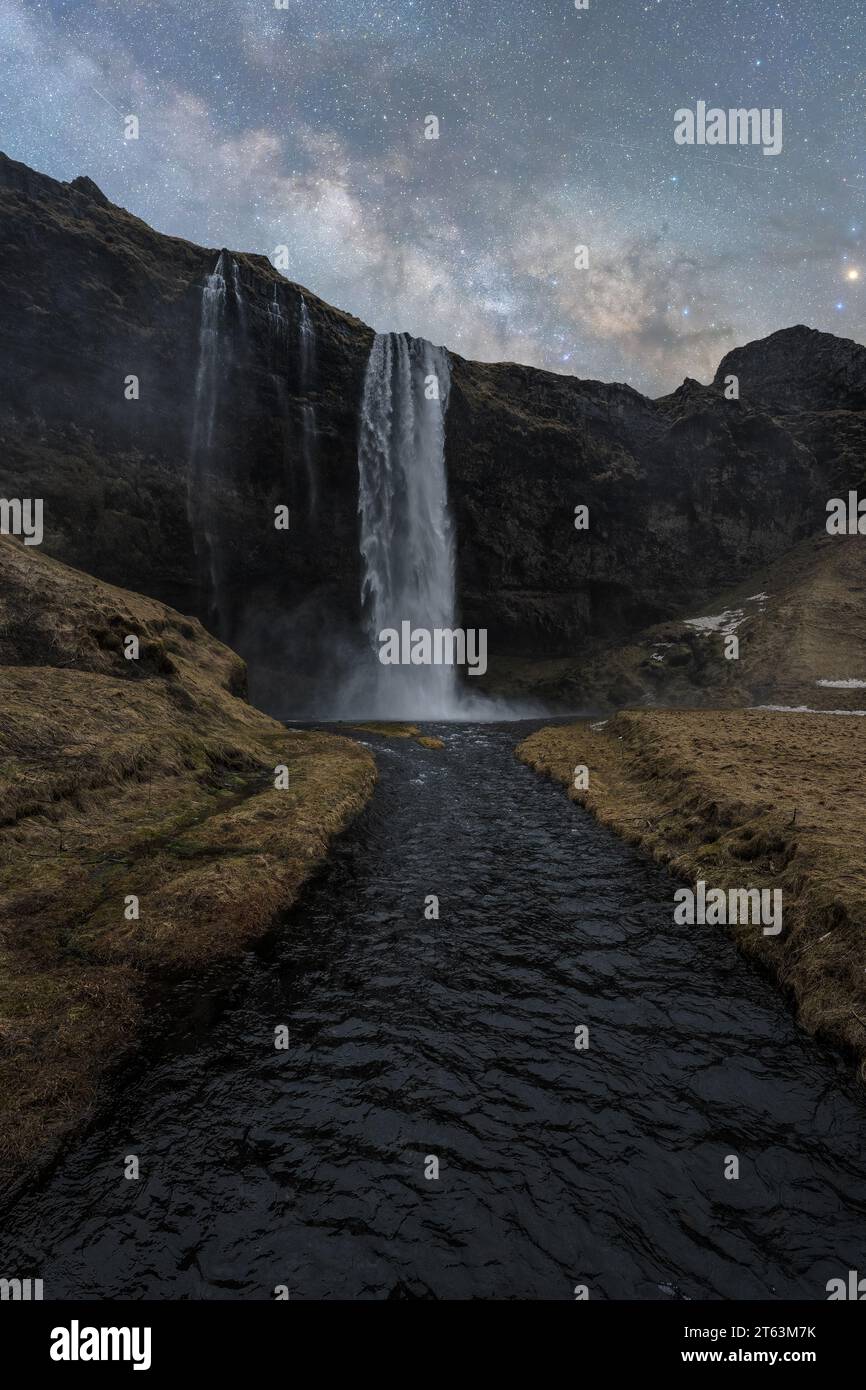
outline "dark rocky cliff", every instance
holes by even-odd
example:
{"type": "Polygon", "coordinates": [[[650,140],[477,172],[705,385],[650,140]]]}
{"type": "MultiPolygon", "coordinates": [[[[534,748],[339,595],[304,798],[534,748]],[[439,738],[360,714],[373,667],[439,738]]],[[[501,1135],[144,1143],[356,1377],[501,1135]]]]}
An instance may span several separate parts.
{"type": "MultiPolygon", "coordinates": [[[[204,287],[220,253],[162,235],[106,199],[86,177],[62,185],[0,155],[0,495],[45,498],[45,551],[108,581],[152,595],[209,623],[250,662],[252,694],[280,713],[312,711],[359,633],[359,577],[357,505],[358,410],[372,330],[284,278],[261,256],[231,253],[224,312],[228,347],[218,367],[208,499],[201,498],[191,459],[204,287]],[[274,506],[291,507],[291,532],[274,530],[274,506]],[[304,357],[302,301],[307,305],[315,352],[304,357]],[[125,379],[139,377],[140,400],[125,399],[125,379]]],[[[866,395],[866,350],[798,327],[729,354],[710,387],[688,380],[673,394],[653,402],[624,385],[583,381],[510,364],[480,365],[455,356],[446,435],[449,488],[457,532],[458,584],[463,623],[488,628],[493,678],[513,661],[580,655],[582,645],[621,641],[638,629],[675,615],[772,560],[822,525],[828,488],[859,483],[866,395]],[[729,370],[741,377],[741,401],[725,400],[722,385],[729,370]],[[574,530],[574,507],[590,508],[590,530],[574,530]]]]}
{"type": "MultiPolygon", "coordinates": [[[[196,552],[196,511],[203,499],[188,495],[203,288],[219,254],[161,234],[106,200],[88,179],[63,185],[0,157],[0,434],[3,494],[44,497],[46,552],[111,582],[153,595],[207,621],[210,595],[196,552]],[[127,376],[139,377],[140,398],[125,399],[127,376]]],[[[251,620],[273,651],[282,638],[268,623],[307,604],[325,625],[347,619],[359,588],[356,528],[356,413],[371,332],[356,320],[307,295],[316,331],[316,379],[301,399],[299,348],[300,288],[283,280],[263,257],[234,256],[242,303],[227,295],[226,326],[232,350],[219,375],[214,450],[216,495],[210,503],[222,589],[233,599],[220,621],[221,636],[236,641],[251,620]],[[310,519],[299,457],[304,402],[315,402],[319,435],[315,464],[318,482],[317,516],[310,519]],[[273,527],[274,505],[291,507],[291,539],[273,527]],[[273,313],[275,290],[282,324],[273,313]]],[[[274,652],[276,664],[307,665],[306,652],[274,652]]]]}
{"type": "Polygon", "coordinates": [[[611,640],[668,615],[782,551],[823,516],[823,493],[813,455],[768,415],[723,398],[721,392],[688,381],[670,397],[654,402],[621,385],[587,382],[517,367],[459,363],[447,421],[452,492],[457,510],[463,610],[498,633],[506,650],[534,656],[571,653],[585,636],[611,640]],[[590,530],[574,531],[573,510],[579,502],[590,506],[590,530]]]}

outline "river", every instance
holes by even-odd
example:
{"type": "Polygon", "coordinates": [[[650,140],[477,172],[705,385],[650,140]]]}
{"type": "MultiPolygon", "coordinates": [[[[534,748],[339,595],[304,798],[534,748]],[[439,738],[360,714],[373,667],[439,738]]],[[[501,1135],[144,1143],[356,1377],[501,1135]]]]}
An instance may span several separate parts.
{"type": "Polygon", "coordinates": [[[192,1009],[94,1128],[4,1217],[0,1269],[44,1277],[46,1298],[268,1298],[282,1285],[293,1299],[410,1297],[571,1299],[578,1284],[600,1299],[826,1298],[825,1283],[866,1263],[865,1096],[844,1060],[799,1032],[784,1000],[717,928],[673,925],[673,880],[514,758],[514,744],[536,725],[433,726],[447,746],[439,751],[370,735],[382,774],[372,801],[265,946],[247,954],[226,983],[190,982],[185,996],[192,1009]],[[122,1176],[129,1154],[139,1157],[140,1179],[122,1176]],[[727,1155],[739,1157],[740,1179],[724,1178],[727,1155]],[[439,920],[424,918],[427,895],[439,897],[439,920]],[[589,1027],[589,1048],[575,1049],[575,1027],[589,1027]],[[289,1027],[289,1049],[274,1048],[279,1025],[289,1027]]]}

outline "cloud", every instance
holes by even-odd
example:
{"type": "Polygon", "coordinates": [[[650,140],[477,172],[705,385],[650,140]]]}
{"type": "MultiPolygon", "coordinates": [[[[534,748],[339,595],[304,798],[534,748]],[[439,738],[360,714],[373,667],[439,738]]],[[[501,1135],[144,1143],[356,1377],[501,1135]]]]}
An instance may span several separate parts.
{"type": "MultiPolygon", "coordinates": [[[[607,59],[604,80],[592,65],[575,80],[586,46],[571,49],[571,69],[557,64],[573,20],[545,24],[529,43],[507,3],[483,16],[473,7],[444,4],[434,24],[409,21],[397,0],[346,6],[320,0],[277,13],[259,0],[225,0],[202,26],[184,0],[165,0],[147,18],[107,1],[65,9],[61,20],[15,0],[0,0],[3,72],[0,99],[8,152],[63,178],[86,172],[114,199],[163,230],[205,244],[271,254],[277,245],[289,245],[292,277],[380,329],[405,329],[481,359],[509,358],[579,375],[624,379],[649,392],[671,389],[685,374],[709,377],[727,348],[809,314],[818,276],[830,287],[841,246],[858,242],[841,221],[800,196],[780,215],[776,191],[785,183],[706,158],[672,167],[670,77],[648,94],[619,62],[622,40],[597,34],[607,59]],[[442,141],[424,142],[421,124],[429,110],[442,115],[442,141]],[[122,114],[130,109],[141,117],[141,141],[122,141],[122,114]],[[589,245],[590,269],[574,269],[574,246],[589,245]],[[609,87],[623,100],[605,109],[609,87]]],[[[832,171],[823,171],[811,186],[832,191],[832,171]]],[[[799,192],[794,164],[788,191],[799,192]]]]}

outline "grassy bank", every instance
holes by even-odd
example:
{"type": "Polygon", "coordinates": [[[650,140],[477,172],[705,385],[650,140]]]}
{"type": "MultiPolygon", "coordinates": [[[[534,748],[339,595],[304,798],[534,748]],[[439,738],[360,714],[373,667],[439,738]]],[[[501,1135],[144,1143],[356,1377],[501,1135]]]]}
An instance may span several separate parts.
{"type": "Polygon", "coordinates": [[[356,732],[376,734],[381,737],[404,739],[414,738],[417,743],[423,747],[436,750],[444,748],[444,742],[439,738],[422,733],[418,725],[402,722],[367,722],[350,727],[356,732]]]}
{"type": "Polygon", "coordinates": [[[171,978],[238,953],[288,905],[325,855],[329,842],[365,804],[376,778],[370,753],[345,738],[287,730],[244,702],[244,664],[196,623],[153,601],[106,585],[0,537],[0,1182],[5,1186],[93,1113],[103,1078],[141,1038],[145,997],[171,978]],[[139,660],[125,659],[125,639],[138,637],[139,660]],[[275,789],[276,767],[286,768],[288,787],[275,789]]]}
{"type": "Polygon", "coordinates": [[[725,926],[745,953],[762,961],[792,997],[802,1027],[853,1052],[866,1078],[866,864],[862,847],[866,800],[861,772],[866,746],[866,721],[859,717],[755,711],[624,711],[600,726],[584,722],[544,729],[527,738],[516,751],[523,762],[565,784],[571,796],[634,845],[644,847],[682,879],[727,889],[735,887],[781,888],[783,893],[783,931],[779,937],[764,936],[759,925],[725,926]],[[575,790],[575,767],[589,768],[588,789],[575,790]]]}

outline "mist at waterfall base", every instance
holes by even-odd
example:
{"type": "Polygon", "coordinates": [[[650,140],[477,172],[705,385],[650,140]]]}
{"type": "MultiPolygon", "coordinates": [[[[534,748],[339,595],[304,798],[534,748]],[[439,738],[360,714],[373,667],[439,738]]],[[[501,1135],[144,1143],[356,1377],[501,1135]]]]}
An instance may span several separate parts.
{"type": "Polygon", "coordinates": [[[457,627],[455,535],[449,506],[445,457],[445,434],[450,382],[450,362],[446,350],[405,334],[377,334],[372,345],[366,371],[360,413],[358,449],[359,544],[362,566],[360,611],[367,646],[340,685],[334,716],[400,720],[502,717],[494,703],[471,691],[472,676],[462,682],[458,668],[451,664],[383,665],[379,658],[380,633],[400,630],[404,623],[427,632],[457,627]]]}
{"type": "Polygon", "coordinates": [[[318,717],[336,720],[418,721],[499,720],[526,716],[526,711],[472,690],[472,678],[452,665],[385,665],[379,660],[380,634],[408,622],[414,630],[454,629],[457,624],[455,535],[449,507],[445,458],[445,432],[450,383],[450,363],[446,350],[405,334],[376,334],[369,356],[360,407],[358,449],[358,505],[361,572],[358,623],[351,636],[335,636],[329,664],[333,673],[329,691],[319,702],[318,717]]]}

